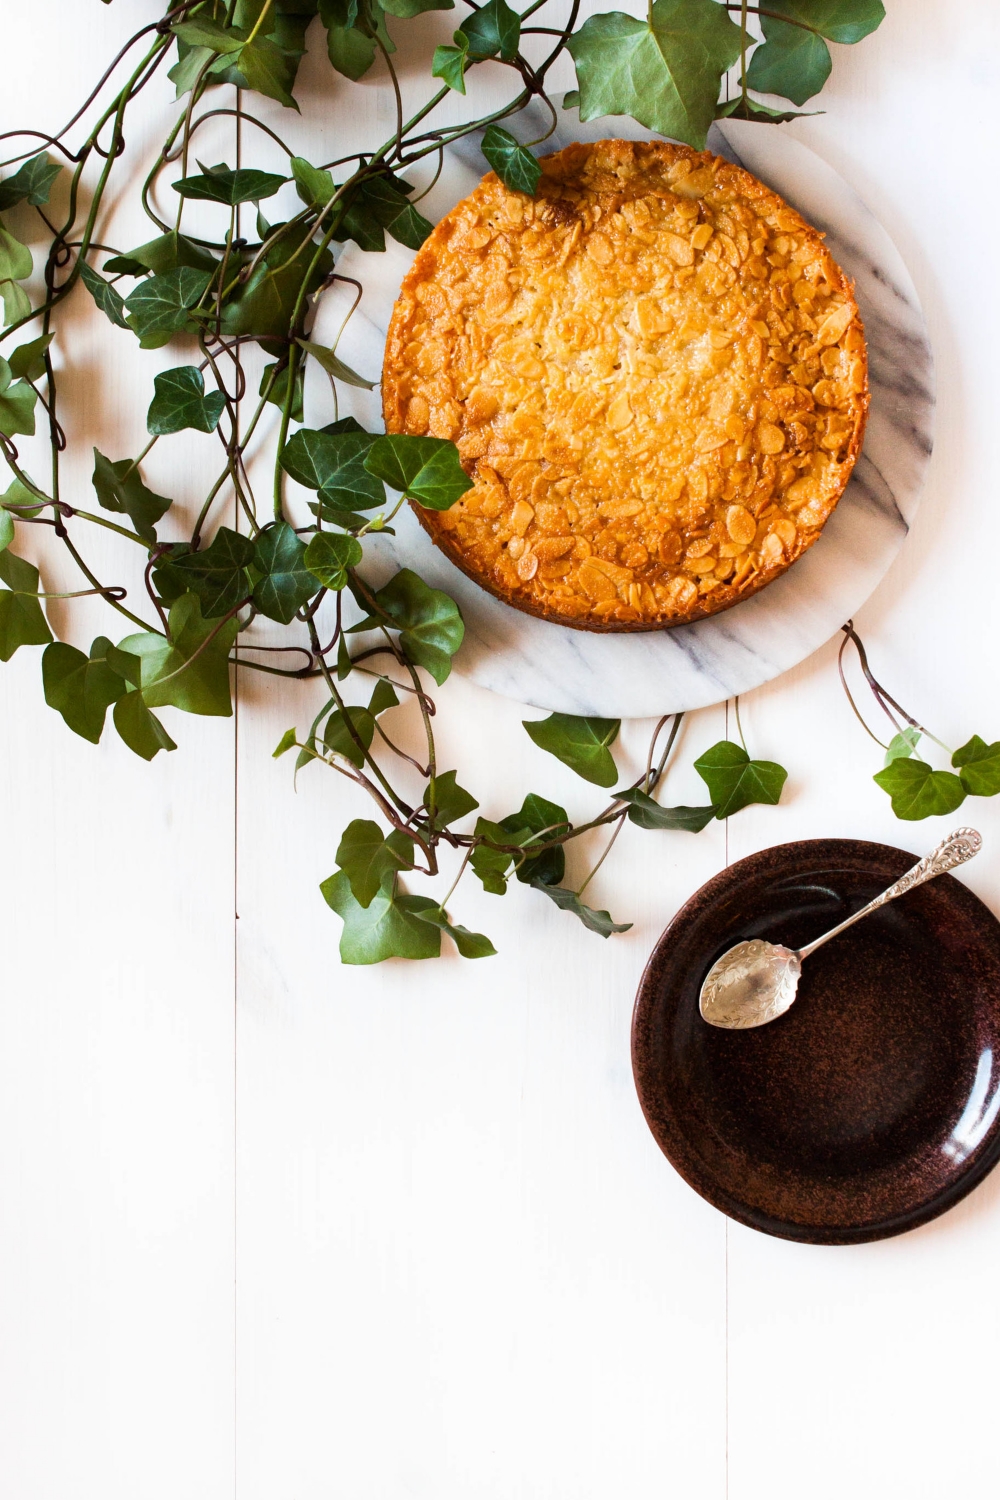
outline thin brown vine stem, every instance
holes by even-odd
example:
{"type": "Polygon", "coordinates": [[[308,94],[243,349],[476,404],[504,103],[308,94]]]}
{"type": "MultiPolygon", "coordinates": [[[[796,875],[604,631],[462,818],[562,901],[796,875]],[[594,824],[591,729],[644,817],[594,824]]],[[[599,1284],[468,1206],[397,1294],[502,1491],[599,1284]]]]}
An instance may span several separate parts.
{"type": "Polygon", "coordinates": [[[651,792],[658,784],[663,774],[666,763],[676,740],[685,716],[683,712],[678,712],[673,715],[674,719],[670,733],[649,787],[646,788],[647,792],[651,792]]]}
{"type": "Polygon", "coordinates": [[[377,732],[388,748],[400,758],[408,762],[424,777],[430,777],[430,768],[423,767],[417,759],[404,751],[392,741],[376,717],[375,726],[377,732]]]}
{"type": "Polygon", "coordinates": [[[374,39],[386,65],[392,85],[395,99],[397,119],[395,153],[398,157],[402,147],[403,123],[403,103],[397,74],[388,52],[378,33],[377,26],[374,30],[374,39]]]}
{"type": "Polygon", "coordinates": [[[742,15],[753,14],[783,22],[797,27],[822,38],[822,32],[815,27],[785,12],[779,12],[760,7],[748,5],[745,0],[727,0],[723,7],[728,11],[740,11],[742,15]]]}
{"type": "MultiPolygon", "coordinates": [[[[427,756],[428,776],[432,784],[436,774],[436,750],[431,719],[436,711],[433,701],[424,692],[417,672],[415,668],[392,641],[384,625],[382,628],[387,647],[410,676],[416,696],[423,724],[428,752],[427,756]]],[[[374,612],[380,612],[375,596],[353,570],[348,570],[354,586],[374,612]]]]}
{"type": "MultiPolygon", "coordinates": [[[[192,137],[196,132],[202,123],[212,118],[221,116],[236,115],[245,122],[253,124],[264,133],[271,137],[290,158],[297,153],[272,129],[255,115],[247,111],[241,111],[224,107],[219,107],[202,113],[192,124],[192,137]]],[[[241,94],[243,90],[237,89],[237,95],[241,94]]]]}
{"type": "Polygon", "coordinates": [[[857,719],[871,739],[883,749],[887,750],[888,746],[877,737],[868,725],[857,706],[846,679],[843,663],[843,656],[850,639],[847,633],[839,648],[837,662],[840,681],[849,703],[857,719]]]}
{"type": "Polygon", "coordinates": [[[604,850],[576,893],[578,899],[582,898],[584,892],[599,870],[611,851],[624,826],[626,815],[624,808],[619,816],[619,820],[604,850]]]}
{"type": "Polygon", "coordinates": [[[887,691],[874,676],[870,669],[865,648],[853,625],[853,621],[848,621],[842,628],[845,634],[854,643],[863,673],[876,701],[886,714],[897,733],[901,731],[890,710],[890,706],[913,728],[917,730],[950,755],[952,750],[923,725],[909,714],[887,691]]]}
{"type": "Polygon", "coordinates": [[[164,635],[169,636],[169,627],[167,618],[160,601],[153,589],[151,577],[152,571],[160,557],[160,549],[156,548],[152,553],[144,571],[144,585],[148,595],[156,610],[162,625],[164,635]]]}
{"type": "Polygon", "coordinates": [[[429,875],[437,874],[436,860],[416,833],[401,821],[396,811],[370,779],[350,764],[344,765],[336,761],[328,759],[306,746],[299,746],[300,750],[351,780],[363,788],[374,801],[388,821],[396,830],[403,833],[419,846],[428,858],[428,869],[420,872],[429,875]]]}
{"type": "Polygon", "coordinates": [[[643,779],[643,789],[648,795],[652,769],[652,762],[656,744],[660,733],[669,715],[664,715],[658,721],[650,740],[647,757],[646,770],[643,779]]]}
{"type": "Polygon", "coordinates": [[[424,200],[430,193],[436,185],[441,175],[444,164],[444,151],[442,147],[438,154],[438,164],[430,181],[420,194],[410,200],[415,205],[424,200]]]}
{"type": "Polygon", "coordinates": [[[189,669],[192,664],[220,633],[224,626],[238,614],[239,610],[246,607],[249,602],[249,598],[245,598],[220,618],[212,630],[199,644],[189,657],[185,659],[181,666],[157,680],[158,687],[174,679],[189,669]]]}
{"type": "MultiPolygon", "coordinates": [[[[182,179],[188,176],[188,156],[190,145],[193,112],[198,102],[205,77],[214,59],[210,57],[204,63],[192,85],[188,102],[184,115],[181,154],[181,165],[182,179]]],[[[174,234],[179,234],[185,202],[184,194],[178,193],[178,205],[174,227],[174,234]]]]}
{"type": "Polygon", "coordinates": [[[365,763],[374,774],[388,795],[398,807],[409,815],[411,811],[393,789],[370,753],[347,710],[347,706],[334,681],[324,658],[319,652],[319,640],[314,621],[310,620],[308,626],[314,658],[318,664],[332,698],[343,718],[345,729],[363,757],[365,763]]]}
{"type": "Polygon", "coordinates": [[[465,871],[472,853],[471,847],[466,852],[461,862],[457,873],[450,887],[445,895],[438,904],[439,910],[446,914],[446,908],[452,897],[465,871]]]}
{"type": "Polygon", "coordinates": [[[744,752],[748,754],[745,738],[741,722],[739,704],[739,695],[736,695],[733,701],[737,728],[741,744],[744,752]]]}
{"type": "Polygon", "coordinates": [[[82,573],[91,583],[99,594],[120,613],[124,615],[146,632],[152,631],[153,627],[126,607],[116,598],[110,595],[106,587],[102,585],[86,564],[64,528],[63,531],[57,533],[82,573]]]}
{"type": "MultiPolygon", "coordinates": [[[[62,143],[61,139],[83,115],[97,96],[119,63],[144,35],[152,31],[161,31],[165,17],[140,29],[126,42],[109,65],[85,101],[62,129],[54,135],[32,130],[14,130],[0,133],[0,140],[16,137],[31,136],[43,141],[50,147],[58,147],[69,160],[78,159],[62,143]]],[[[184,3],[167,12],[167,17],[183,14],[201,0],[184,0],[184,3]]],[[[0,162],[0,168],[11,165],[29,155],[30,151],[0,162]]]]}
{"type": "MultiPolygon", "coordinates": [[[[0,332],[0,340],[7,338],[23,326],[39,316],[43,317],[43,328],[47,331],[51,310],[68,295],[79,277],[81,265],[87,254],[109,176],[116,157],[116,151],[110,150],[94,191],[75,263],[66,280],[58,287],[51,284],[50,295],[43,304],[13,322],[0,332]]],[[[47,279],[55,255],[72,229],[76,219],[76,203],[80,179],[87,156],[104,124],[114,116],[116,121],[112,141],[120,139],[121,122],[125,109],[148,62],[163,54],[164,40],[159,38],[116,100],[108,108],[81,154],[81,158],[71,180],[69,218],[50,249],[46,270],[47,279]]]]}

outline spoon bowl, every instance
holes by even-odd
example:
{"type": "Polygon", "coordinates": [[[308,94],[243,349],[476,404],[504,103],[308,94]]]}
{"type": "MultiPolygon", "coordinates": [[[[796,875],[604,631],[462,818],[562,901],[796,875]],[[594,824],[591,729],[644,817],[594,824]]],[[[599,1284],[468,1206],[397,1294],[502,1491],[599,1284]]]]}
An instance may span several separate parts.
{"type": "Polygon", "coordinates": [[[760,939],[739,942],[727,951],[713,966],[703,985],[700,998],[700,1008],[703,1018],[712,1025],[728,1029],[747,1029],[763,1025],[783,1015],[795,1001],[801,969],[801,962],[797,951],[760,939]]]}

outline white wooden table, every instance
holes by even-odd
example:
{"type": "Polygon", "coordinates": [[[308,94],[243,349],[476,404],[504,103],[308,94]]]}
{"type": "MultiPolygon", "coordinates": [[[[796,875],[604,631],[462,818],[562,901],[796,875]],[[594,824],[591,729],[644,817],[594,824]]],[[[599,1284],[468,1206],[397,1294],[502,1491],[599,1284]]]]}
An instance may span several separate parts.
{"type": "MultiPolygon", "coordinates": [[[[243,682],[234,721],[168,718],[182,749],[145,766],[110,735],[97,750],[70,734],[42,700],[38,650],[23,649],[2,672],[4,974],[0,1002],[0,1489],[11,1500],[516,1500],[765,1500],[926,1500],[996,1492],[996,1348],[1000,1325],[1000,1173],[944,1218],[896,1240],[843,1250],[784,1244],[728,1222],[679,1180],[646,1131],[630,1079],[629,1022],[636,981],[654,939],[683,900],[727,861],[789,838],[866,836],[925,852],[947,821],[900,825],[871,779],[878,759],[841,697],[833,642],[794,672],[743,702],[751,748],[791,769],[781,807],[751,809],[695,838],[627,830],[591,891],[634,929],[605,944],[525,890],[499,901],[469,886],[458,902],[464,922],[493,936],[501,955],[487,962],[340,968],[338,921],[322,907],[316,884],[331,872],[339,830],[364,807],[332,777],[316,772],[293,795],[288,764],[269,758],[280,731],[309,712],[306,689],[243,682]]],[[[883,29],[856,49],[838,48],[821,115],[790,126],[872,203],[908,261],[928,316],[940,377],[936,453],[919,523],[860,622],[877,671],[948,742],[1000,734],[996,659],[998,504],[997,88],[1000,10],[991,0],[891,0],[883,29]]],[[[6,13],[3,125],[59,126],[125,35],[160,10],[153,0],[42,0],[6,13]]],[[[535,787],[581,812],[588,788],[527,742],[518,707],[454,679],[438,695],[444,754],[497,816],[535,787]]],[[[63,409],[73,441],[122,454],[138,449],[154,356],[132,356],[124,334],[99,326],[81,294],[64,324],[71,366],[63,409]]],[[[384,85],[333,83],[320,56],[304,64],[311,127],[285,113],[282,124],[315,160],[387,131],[391,108],[384,85]]],[[[209,439],[190,434],[149,465],[151,483],[190,502],[209,439]]],[[[1000,808],[977,801],[968,810],[989,843],[963,879],[1000,911],[1000,808]]],[[[674,786],[679,801],[698,798],[690,760],[724,730],[722,706],[687,721],[674,786]]],[[[396,27],[406,78],[457,21],[447,14],[396,27]]],[[[53,605],[52,624],[82,645],[108,621],[65,614],[53,605]]],[[[168,117],[166,86],[142,109],[151,144],[168,117]]],[[[649,725],[627,724],[622,763],[634,761],[649,725]]],[[[145,236],[136,218],[120,226],[120,243],[145,236]]]]}

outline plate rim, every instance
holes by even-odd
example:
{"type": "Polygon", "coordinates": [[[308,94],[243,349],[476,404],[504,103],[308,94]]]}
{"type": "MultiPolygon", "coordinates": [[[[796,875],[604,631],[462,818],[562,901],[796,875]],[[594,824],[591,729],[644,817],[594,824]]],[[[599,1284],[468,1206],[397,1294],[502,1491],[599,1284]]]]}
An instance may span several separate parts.
{"type": "MultiPolygon", "coordinates": [[[[776,852],[823,848],[830,851],[847,846],[916,861],[917,857],[908,851],[872,840],[835,837],[794,840],[760,849],[724,867],[694,891],[660,934],[644,967],[636,993],[630,1028],[630,1054],[636,1095],[650,1134],[670,1165],[697,1194],[729,1218],[765,1235],[801,1244],[845,1246],[875,1242],[916,1229],[946,1213],[979,1185],[1000,1162],[1000,1113],[992,1123],[977,1154],[962,1165],[952,1182],[928,1201],[902,1213],[849,1228],[799,1223],[750,1210],[719,1185],[710,1173],[698,1174],[683,1150],[674,1155],[668,1148],[644,1098],[642,1074],[649,1052],[649,1031],[656,1000],[656,966],[670,937],[692,914],[695,903],[724,892],[737,874],[776,852]]],[[[935,879],[945,881],[982,907],[999,930],[1000,920],[987,904],[966,885],[949,874],[935,879]]]]}

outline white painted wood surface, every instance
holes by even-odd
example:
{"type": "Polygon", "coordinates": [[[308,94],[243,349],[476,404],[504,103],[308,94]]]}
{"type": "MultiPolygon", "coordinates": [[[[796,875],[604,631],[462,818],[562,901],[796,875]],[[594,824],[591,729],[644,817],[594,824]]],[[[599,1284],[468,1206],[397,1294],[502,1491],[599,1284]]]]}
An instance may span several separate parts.
{"type": "MultiPolygon", "coordinates": [[[[631,1000],[646,953],[678,905],[725,862],[784,839],[834,834],[880,838],[923,852],[947,824],[898,825],[869,777],[878,765],[839,692],[833,645],[742,705],[750,745],[792,770],[782,807],[750,810],[696,838],[626,831],[592,891],[634,930],[605,944],[522,890],[501,902],[469,887],[454,905],[467,925],[490,932],[501,954],[488,962],[340,968],[339,926],[315,888],[331,870],[339,831],[363,804],[317,769],[292,792],[287,764],[269,759],[281,730],[307,716],[311,693],[261,680],[242,687],[237,721],[170,719],[181,749],[147,767],[111,739],[96,750],[70,735],[42,701],[38,653],[25,649],[3,670],[5,980],[0,1010],[0,1493],[14,1500],[221,1500],[598,1500],[668,1495],[690,1500],[877,1500],[994,1492],[1000,1177],[935,1224],[881,1245],[832,1250],[783,1244],[729,1223],[682,1184],[651,1141],[634,1097],[627,1050],[631,1000]]],[[[883,29],[855,50],[839,49],[821,115],[790,127],[859,188],[901,246],[928,314],[940,378],[937,450],[915,533],[860,621],[877,670],[947,740],[999,733],[995,644],[997,328],[996,89],[1000,13],[990,0],[892,0],[883,29]]],[[[4,122],[58,126],[123,35],[158,11],[152,0],[43,0],[7,15],[4,122]]],[[[443,755],[495,816],[537,787],[580,813],[593,804],[586,787],[527,742],[518,707],[455,679],[438,694],[443,755]]],[[[83,302],[66,322],[72,435],[126,454],[142,431],[152,356],[132,357],[125,336],[98,326],[83,302]]],[[[313,104],[330,99],[319,128],[284,114],[280,125],[316,159],[384,131],[392,115],[383,85],[333,86],[319,57],[304,64],[313,104]]],[[[189,501],[210,440],[189,435],[155,451],[154,484],[189,501]]],[[[1000,910],[1000,816],[991,803],[969,805],[989,844],[965,879],[1000,910]]],[[[723,729],[722,707],[687,721],[672,785],[681,801],[698,795],[690,760],[723,729]]],[[[418,88],[417,61],[454,23],[440,15],[406,26],[405,77],[418,88]]],[[[143,108],[150,141],[168,116],[166,91],[143,108]]],[[[648,724],[624,729],[622,765],[635,761],[648,724]]],[[[52,613],[77,644],[88,634],[52,613]]],[[[110,569],[121,554],[92,548],[110,569]]]]}

